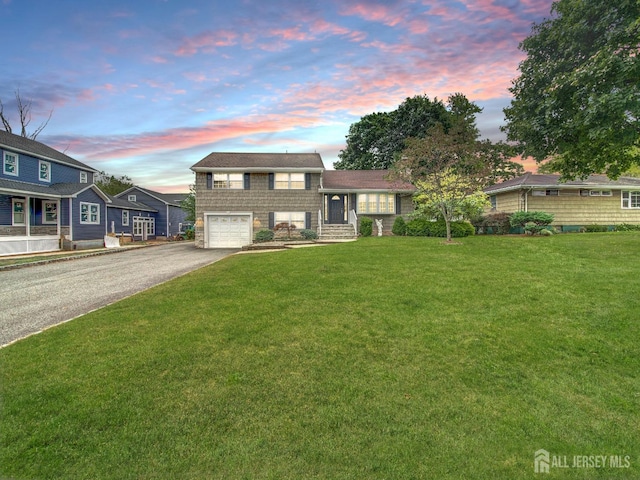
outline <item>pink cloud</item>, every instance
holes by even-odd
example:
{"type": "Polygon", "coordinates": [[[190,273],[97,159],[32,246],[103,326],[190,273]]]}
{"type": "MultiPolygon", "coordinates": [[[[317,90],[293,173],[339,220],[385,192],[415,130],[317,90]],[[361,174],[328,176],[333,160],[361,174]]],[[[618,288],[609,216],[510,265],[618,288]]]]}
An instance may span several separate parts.
{"type": "Polygon", "coordinates": [[[228,30],[220,30],[213,32],[204,32],[192,37],[187,37],[183,39],[181,45],[174,51],[174,55],[179,56],[192,56],[199,52],[207,53],[211,53],[215,52],[216,48],[232,46],[236,44],[238,36],[236,33],[228,30]]]}
{"type": "Polygon", "coordinates": [[[357,16],[366,20],[384,24],[385,25],[393,27],[401,23],[405,17],[405,13],[394,13],[391,7],[385,5],[365,4],[356,4],[343,7],[340,14],[346,16],[357,16]]]}

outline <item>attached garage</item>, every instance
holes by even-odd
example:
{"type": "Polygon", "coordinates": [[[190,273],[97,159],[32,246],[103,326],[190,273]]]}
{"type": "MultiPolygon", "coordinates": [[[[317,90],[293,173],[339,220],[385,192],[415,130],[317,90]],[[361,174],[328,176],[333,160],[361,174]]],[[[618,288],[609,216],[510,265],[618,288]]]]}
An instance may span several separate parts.
{"type": "Polygon", "coordinates": [[[206,248],[238,248],[252,243],[252,216],[250,213],[234,214],[219,214],[215,213],[205,215],[206,248]]]}

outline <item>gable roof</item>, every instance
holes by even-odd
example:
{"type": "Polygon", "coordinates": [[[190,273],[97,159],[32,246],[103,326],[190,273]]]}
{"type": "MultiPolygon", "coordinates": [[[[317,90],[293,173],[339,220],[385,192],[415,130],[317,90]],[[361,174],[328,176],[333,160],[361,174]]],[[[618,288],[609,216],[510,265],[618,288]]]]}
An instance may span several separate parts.
{"type": "Polygon", "coordinates": [[[397,180],[387,180],[390,170],[326,170],[323,174],[321,191],[392,191],[415,192],[415,187],[408,183],[397,180]]]}
{"type": "Polygon", "coordinates": [[[113,208],[118,208],[123,209],[144,211],[153,212],[158,212],[158,210],[139,202],[131,202],[126,199],[117,197],[112,195],[108,195],[109,199],[111,200],[111,204],[108,205],[108,207],[113,208]]]}
{"type": "Polygon", "coordinates": [[[320,155],[316,153],[248,153],[224,152],[213,152],[191,167],[191,171],[200,172],[223,171],[261,172],[280,171],[293,171],[320,172],[324,169],[324,165],[320,155]]]}
{"type": "Polygon", "coordinates": [[[190,194],[186,193],[173,193],[167,194],[154,191],[137,186],[133,186],[122,192],[118,193],[115,197],[121,197],[127,195],[136,190],[144,193],[166,204],[173,206],[180,207],[180,203],[190,194]]]}
{"type": "Polygon", "coordinates": [[[604,175],[592,175],[584,179],[579,179],[562,182],[560,180],[561,176],[554,174],[535,174],[528,172],[523,175],[485,188],[484,193],[492,194],[522,189],[563,188],[569,189],[592,188],[613,189],[640,188],[640,178],[628,177],[620,177],[616,180],[612,180],[604,175]]]}
{"type": "Polygon", "coordinates": [[[44,160],[48,160],[72,166],[90,172],[96,173],[98,171],[38,141],[0,130],[0,148],[4,147],[17,152],[40,158],[44,160]]]}

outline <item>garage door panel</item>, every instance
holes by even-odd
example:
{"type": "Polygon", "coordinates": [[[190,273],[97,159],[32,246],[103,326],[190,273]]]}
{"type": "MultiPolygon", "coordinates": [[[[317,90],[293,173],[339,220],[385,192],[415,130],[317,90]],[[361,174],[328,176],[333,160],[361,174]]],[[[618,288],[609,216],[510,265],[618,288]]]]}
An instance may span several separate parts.
{"type": "Polygon", "coordinates": [[[208,239],[208,248],[238,248],[251,243],[251,224],[249,215],[211,215],[207,217],[208,239]]]}

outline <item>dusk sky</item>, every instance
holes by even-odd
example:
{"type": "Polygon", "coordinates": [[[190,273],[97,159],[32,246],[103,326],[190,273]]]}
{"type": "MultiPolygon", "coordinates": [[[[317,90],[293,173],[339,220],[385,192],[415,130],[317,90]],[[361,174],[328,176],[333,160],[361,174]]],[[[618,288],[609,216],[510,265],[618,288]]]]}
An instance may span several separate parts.
{"type": "Polygon", "coordinates": [[[52,120],[37,139],[101,171],[131,177],[135,184],[162,192],[186,192],[195,179],[189,167],[213,151],[254,152],[319,152],[329,169],[344,146],[349,126],[368,113],[393,110],[407,98],[420,94],[443,99],[458,91],[485,109],[477,118],[483,138],[505,139],[498,127],[504,123],[502,109],[510,103],[509,85],[518,74],[518,64],[524,57],[517,45],[531,33],[531,26],[549,16],[552,0],[388,0],[382,1],[222,0],[0,0],[1,43],[0,97],[16,131],[15,89],[32,102],[33,118],[30,129],[35,129],[53,109],[52,120]]]}

